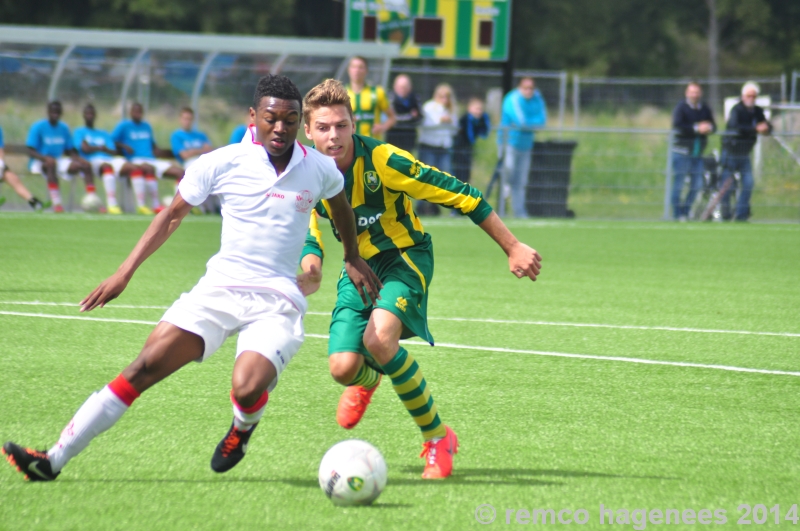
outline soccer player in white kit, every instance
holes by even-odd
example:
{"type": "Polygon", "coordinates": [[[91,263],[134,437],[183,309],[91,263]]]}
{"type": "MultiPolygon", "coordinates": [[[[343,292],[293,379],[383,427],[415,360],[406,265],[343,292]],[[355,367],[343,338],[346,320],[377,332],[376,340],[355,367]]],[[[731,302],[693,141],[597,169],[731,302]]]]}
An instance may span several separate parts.
{"type": "Polygon", "coordinates": [[[81,302],[81,312],[101,307],[122,293],[138,267],[169,238],[192,208],[213,193],[221,198],[223,222],[220,251],[207,262],[207,272],[190,292],[183,294],[167,311],[148,338],[139,356],[116,379],[88,398],[62,432],[59,441],[48,451],[38,451],[8,442],[2,447],[8,461],[33,481],[55,480],[64,465],[95,437],[115,424],[141,393],[190,362],[204,360],[214,353],[226,338],[238,332],[237,353],[232,380],[233,424],[212,455],[211,466],[215,472],[226,472],[242,459],[248,442],[265,409],[269,393],[276,387],[280,374],[304,341],[303,318],[307,306],[303,290],[320,271],[296,274],[312,207],[321,199],[327,199],[343,243],[346,272],[365,298],[375,302],[381,283],[359,255],[356,236],[355,217],[343,190],[344,180],[331,159],[295,141],[301,120],[302,97],[294,84],[284,76],[268,75],[258,82],[251,111],[251,143],[233,144],[202,156],[184,178],[171,205],[156,217],[121,267],[81,302]]]}

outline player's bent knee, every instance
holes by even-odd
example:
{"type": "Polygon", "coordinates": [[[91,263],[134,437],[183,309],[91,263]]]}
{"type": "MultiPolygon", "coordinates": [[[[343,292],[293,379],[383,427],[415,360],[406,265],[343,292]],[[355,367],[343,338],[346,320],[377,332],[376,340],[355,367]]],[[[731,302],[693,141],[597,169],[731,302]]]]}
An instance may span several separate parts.
{"type": "Polygon", "coordinates": [[[363,337],[363,341],[366,348],[376,361],[382,365],[388,363],[394,356],[399,348],[399,342],[391,338],[385,338],[376,333],[368,331],[363,337]]]}
{"type": "Polygon", "coordinates": [[[277,371],[272,362],[260,354],[253,351],[245,351],[237,358],[232,377],[232,388],[234,397],[241,406],[247,407],[255,405],[277,376],[277,371]]]}
{"type": "Polygon", "coordinates": [[[332,378],[338,383],[345,386],[354,380],[363,362],[363,356],[350,352],[341,352],[329,356],[329,368],[332,378]]]}

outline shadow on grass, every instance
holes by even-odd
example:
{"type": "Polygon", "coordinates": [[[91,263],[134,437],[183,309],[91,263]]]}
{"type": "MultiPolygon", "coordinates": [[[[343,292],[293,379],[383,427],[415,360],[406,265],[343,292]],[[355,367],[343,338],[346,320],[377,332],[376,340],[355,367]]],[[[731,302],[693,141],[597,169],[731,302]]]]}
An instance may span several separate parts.
{"type": "MultiPolygon", "coordinates": [[[[545,477],[564,478],[598,478],[621,479],[643,479],[676,480],[681,478],[670,477],[622,475],[583,471],[512,468],[456,468],[448,482],[469,483],[484,483],[542,485],[551,485],[558,484],[562,482],[543,481],[539,478],[545,477]]],[[[419,473],[419,467],[403,467],[403,472],[412,473],[419,473]]]]}

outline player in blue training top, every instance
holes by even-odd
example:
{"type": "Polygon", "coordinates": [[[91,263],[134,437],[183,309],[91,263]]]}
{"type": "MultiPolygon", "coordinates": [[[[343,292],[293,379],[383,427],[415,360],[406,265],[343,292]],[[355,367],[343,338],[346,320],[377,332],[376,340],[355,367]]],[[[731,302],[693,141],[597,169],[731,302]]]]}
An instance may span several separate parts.
{"type": "MultiPolygon", "coordinates": [[[[2,128],[0,128],[0,183],[5,182],[21,197],[26,200],[31,207],[36,211],[40,211],[50,206],[50,203],[44,204],[37,198],[23,185],[18,176],[7,167],[4,157],[4,141],[2,128]]],[[[4,196],[0,196],[0,205],[4,204],[6,200],[4,196]]]]}
{"type": "Polygon", "coordinates": [[[245,116],[245,122],[239,125],[234,128],[229,139],[229,144],[233,144],[240,143],[243,139],[248,130],[249,125],[250,121],[249,110],[245,116]]]}
{"type": "Polygon", "coordinates": [[[96,108],[90,103],[84,107],[83,114],[85,126],[76,128],[73,134],[73,143],[79,154],[91,164],[93,172],[102,177],[106,193],[109,214],[122,214],[116,196],[116,179],[121,176],[138,180],[133,186],[135,191],[140,188],[143,197],[144,189],[144,183],[143,174],[140,168],[121,157],[110,134],[106,131],[95,128],[96,108]]]}
{"type": "Polygon", "coordinates": [[[58,177],[71,181],[73,174],[82,173],[84,177],[87,196],[96,194],[91,164],[86,160],[80,157],[74,147],[69,127],[60,120],[62,113],[62,104],[58,101],[48,102],[47,109],[48,118],[37,122],[32,125],[29,131],[26,143],[31,160],[29,168],[31,173],[44,175],[48,182],[48,187],[54,211],[59,213],[64,211],[59,188],[58,177]]]}
{"type": "Polygon", "coordinates": [[[129,161],[141,167],[145,175],[146,190],[150,192],[153,210],[157,213],[163,210],[158,195],[158,185],[157,178],[168,177],[180,181],[184,175],[184,169],[166,160],[160,160],[156,157],[173,158],[172,150],[160,149],[155,142],[153,132],[150,124],[143,120],[144,112],[143,106],[136,101],[130,107],[130,119],[121,121],[112,133],[112,137],[117,147],[129,161]]]}
{"type": "Polygon", "coordinates": [[[184,167],[184,169],[188,169],[192,163],[196,161],[199,156],[214,150],[207,135],[194,127],[194,111],[189,107],[185,107],[181,109],[180,120],[181,128],[172,133],[171,140],[171,145],[172,151],[175,157],[184,167]]]}

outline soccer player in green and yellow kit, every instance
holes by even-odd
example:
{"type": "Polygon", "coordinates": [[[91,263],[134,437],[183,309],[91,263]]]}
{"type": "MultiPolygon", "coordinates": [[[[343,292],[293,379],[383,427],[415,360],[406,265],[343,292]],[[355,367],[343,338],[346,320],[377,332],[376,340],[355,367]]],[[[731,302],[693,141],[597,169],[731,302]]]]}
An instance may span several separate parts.
{"type": "Polygon", "coordinates": [[[360,56],[355,56],[350,59],[347,70],[350,83],[346,88],[349,96],[355,122],[355,133],[369,137],[382,138],[383,134],[394,126],[396,122],[396,116],[383,87],[378,85],[372,86],[367,83],[368,68],[366,59],[360,56]],[[383,113],[387,118],[385,122],[380,121],[383,113]]]}
{"type": "MultiPolygon", "coordinates": [[[[378,275],[382,284],[379,301],[367,305],[346,275],[339,275],[338,297],[330,325],[329,366],[334,380],[348,387],[339,402],[337,421],[346,429],[352,428],[360,421],[383,374],[387,375],[399,397],[421,430],[424,440],[422,457],[426,458],[423,479],[445,478],[451,474],[453,455],[457,452],[458,442],[454,432],[440,421],[436,405],[417,362],[399,343],[400,339],[418,336],[433,344],[426,317],[428,295],[433,273],[433,243],[412,208],[412,199],[422,199],[454,209],[467,216],[495,240],[508,256],[510,271],[520,278],[535,280],[540,271],[541,258],[535,250],[517,240],[493,211],[477,189],[414,159],[412,155],[391,145],[354,133],[354,119],[347,92],[337,80],[327,80],[311,90],[304,99],[303,108],[306,134],[320,152],[332,157],[345,177],[345,192],[356,215],[360,254],[378,275]]],[[[312,216],[301,263],[304,293],[311,293],[320,287],[323,250],[316,214],[312,216]]],[[[329,218],[327,201],[322,200],[314,209],[321,217],[329,218]]]]}

